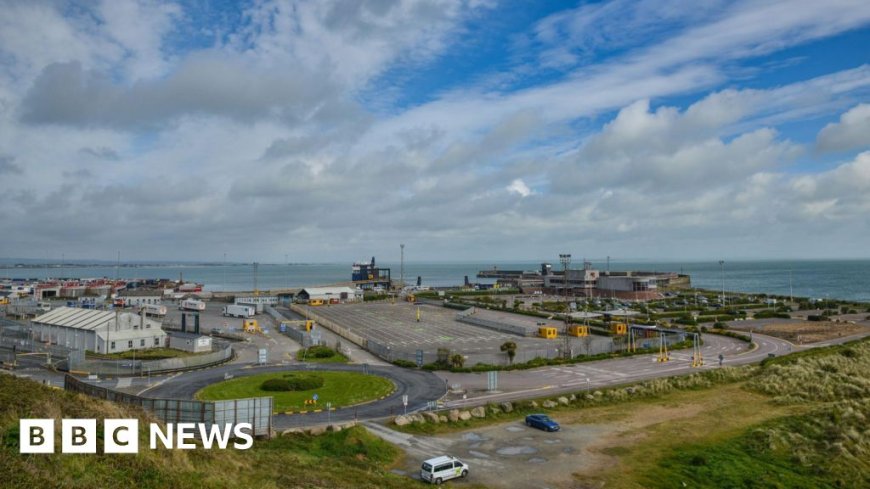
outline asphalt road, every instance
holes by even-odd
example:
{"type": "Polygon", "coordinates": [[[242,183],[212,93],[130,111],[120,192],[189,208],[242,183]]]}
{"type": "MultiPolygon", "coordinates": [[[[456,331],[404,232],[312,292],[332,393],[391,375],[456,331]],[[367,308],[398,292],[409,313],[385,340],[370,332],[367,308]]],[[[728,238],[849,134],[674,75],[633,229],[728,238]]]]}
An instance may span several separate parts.
{"type": "Polygon", "coordinates": [[[467,397],[446,401],[446,407],[468,407],[493,402],[510,401],[533,397],[540,397],[637,382],[654,378],[683,375],[719,367],[718,355],[724,355],[723,366],[740,365],[759,362],[771,354],[778,356],[791,352],[795,347],[786,341],[767,336],[755,334],[752,338],[758,347],[749,350],[747,343],[731,338],[715,335],[703,335],[702,355],[706,364],[699,368],[691,368],[691,350],[681,350],[671,353],[669,362],[656,362],[656,355],[640,355],[633,357],[581,363],[571,365],[544,367],[538,369],[500,372],[498,389],[492,393],[487,391],[487,374],[454,374],[441,372],[437,373],[451,387],[455,386],[467,397]]]}
{"type": "MultiPolygon", "coordinates": [[[[671,353],[671,361],[663,363],[655,362],[655,355],[642,355],[628,358],[581,363],[568,366],[554,366],[522,371],[499,372],[499,386],[496,392],[487,392],[487,373],[471,374],[433,373],[390,366],[368,365],[370,373],[390,378],[398,388],[385,399],[336,411],[296,415],[276,414],[272,423],[278,429],[340,421],[378,419],[405,412],[401,397],[408,394],[407,412],[424,409],[429,401],[448,399],[445,407],[469,407],[486,403],[554,395],[636,382],[654,378],[683,375],[718,367],[718,355],[723,354],[725,366],[758,363],[772,354],[778,356],[797,350],[840,343],[860,338],[860,335],[807,346],[798,347],[786,341],[754,333],[755,348],[747,350],[747,343],[718,335],[704,335],[703,354],[707,365],[699,368],[691,368],[690,351],[684,350],[671,353]],[[458,385],[467,397],[445,396],[448,386],[458,385]]],[[[223,380],[227,372],[236,377],[285,370],[324,370],[363,371],[364,365],[322,365],[297,363],[256,366],[251,361],[258,347],[266,346],[274,340],[264,336],[256,338],[255,344],[239,344],[240,354],[234,362],[212,368],[169,375],[141,378],[102,379],[94,382],[101,386],[154,398],[192,399],[195,393],[204,386],[223,380]]],[[[62,374],[41,369],[39,357],[21,357],[22,368],[13,373],[61,387],[63,382],[62,374]]],[[[282,352],[281,357],[286,357],[288,346],[276,344],[271,348],[282,352]]]]}
{"type": "MultiPolygon", "coordinates": [[[[408,396],[408,412],[427,407],[427,402],[441,398],[446,392],[446,384],[435,375],[429,372],[392,367],[368,366],[369,373],[388,378],[396,385],[395,391],[385,399],[336,410],[330,413],[325,412],[293,415],[277,414],[273,415],[273,426],[277,429],[339,421],[380,418],[402,413],[404,409],[402,399],[404,395],[408,396]]],[[[192,399],[197,391],[208,385],[224,380],[225,374],[230,373],[236,378],[264,373],[283,371],[348,371],[363,372],[365,367],[361,365],[341,365],[299,364],[276,366],[243,366],[230,364],[209,369],[186,372],[170,377],[148,389],[141,391],[140,395],[153,398],[192,399]]]]}

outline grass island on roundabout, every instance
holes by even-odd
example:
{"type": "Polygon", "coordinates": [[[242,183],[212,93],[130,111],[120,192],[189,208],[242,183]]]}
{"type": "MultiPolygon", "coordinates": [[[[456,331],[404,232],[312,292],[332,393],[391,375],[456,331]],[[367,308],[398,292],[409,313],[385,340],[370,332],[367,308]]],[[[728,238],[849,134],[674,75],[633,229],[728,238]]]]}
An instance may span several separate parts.
{"type": "Polygon", "coordinates": [[[273,397],[275,413],[291,412],[303,410],[324,409],[327,403],[331,403],[332,408],[346,407],[377,400],[392,393],[397,388],[391,380],[379,376],[354,372],[315,370],[287,370],[285,371],[259,374],[234,378],[210,385],[197,392],[195,398],[201,400],[222,400],[269,396],[273,397]],[[310,403],[316,397],[316,403],[310,403]]]}

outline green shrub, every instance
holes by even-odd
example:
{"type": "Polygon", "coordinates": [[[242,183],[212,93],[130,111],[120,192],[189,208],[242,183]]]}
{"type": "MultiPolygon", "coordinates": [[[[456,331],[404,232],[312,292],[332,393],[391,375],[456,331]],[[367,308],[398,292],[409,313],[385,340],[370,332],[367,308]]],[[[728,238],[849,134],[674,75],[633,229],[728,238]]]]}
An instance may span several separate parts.
{"type": "Polygon", "coordinates": [[[788,313],[772,311],[768,310],[769,311],[760,311],[753,316],[757,319],[772,318],[779,318],[788,319],[792,317],[788,313]]]}
{"type": "Polygon", "coordinates": [[[330,358],[336,354],[335,350],[326,346],[320,345],[308,347],[307,356],[318,358],[330,358]]]}
{"type": "Polygon", "coordinates": [[[323,377],[317,375],[305,373],[292,373],[284,376],[284,378],[268,379],[261,384],[261,389],[265,391],[281,392],[282,391],[304,391],[316,389],[322,387],[324,383],[323,377]]]}
{"type": "Polygon", "coordinates": [[[405,368],[416,368],[417,364],[414,362],[402,359],[397,359],[392,362],[392,363],[397,366],[405,368]]]}
{"type": "Polygon", "coordinates": [[[289,382],[285,379],[268,379],[261,384],[261,389],[265,391],[276,392],[283,392],[292,390],[289,382]]]}

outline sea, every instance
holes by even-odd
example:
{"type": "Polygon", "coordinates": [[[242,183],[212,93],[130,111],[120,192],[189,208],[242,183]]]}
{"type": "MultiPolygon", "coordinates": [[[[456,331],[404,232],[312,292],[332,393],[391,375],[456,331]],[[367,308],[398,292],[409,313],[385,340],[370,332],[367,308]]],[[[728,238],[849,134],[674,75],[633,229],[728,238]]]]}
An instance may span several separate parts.
{"type": "MultiPolygon", "coordinates": [[[[729,291],[789,295],[822,299],[826,298],[870,302],[870,260],[790,260],[726,261],[720,265],[719,261],[627,261],[611,260],[609,266],[611,271],[640,270],[690,274],[692,286],[715,290],[729,291]]],[[[202,265],[182,264],[160,265],[71,265],[43,267],[31,265],[25,269],[4,263],[0,268],[0,278],[44,279],[62,277],[71,278],[176,279],[204,284],[206,291],[248,291],[254,289],[255,274],[253,264],[216,264],[202,265]]],[[[260,263],[257,267],[256,282],[259,290],[325,285],[351,281],[351,263],[271,264],[260,263]]],[[[406,262],[404,268],[405,283],[414,284],[419,276],[422,285],[437,287],[462,285],[466,276],[472,282],[489,283],[493,280],[475,278],[478,271],[495,267],[502,270],[538,270],[542,261],[518,261],[514,262],[475,262],[438,263],[406,262]]],[[[378,262],[379,267],[390,267],[393,279],[400,279],[399,263],[378,262]]],[[[592,262],[593,268],[606,271],[608,264],[603,262],[592,262]]],[[[553,267],[558,269],[559,261],[552,261],[553,267]]]]}

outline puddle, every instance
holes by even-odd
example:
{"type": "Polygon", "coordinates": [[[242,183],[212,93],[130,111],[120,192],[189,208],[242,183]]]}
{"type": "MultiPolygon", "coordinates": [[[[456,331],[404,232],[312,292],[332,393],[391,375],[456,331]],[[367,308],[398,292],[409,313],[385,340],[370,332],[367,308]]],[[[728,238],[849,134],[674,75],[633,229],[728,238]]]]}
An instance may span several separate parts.
{"type": "Polygon", "coordinates": [[[486,439],[484,437],[479,434],[475,433],[466,433],[462,435],[462,440],[467,441],[478,442],[483,441],[486,439]]]}
{"type": "Polygon", "coordinates": [[[529,446],[510,446],[508,447],[501,448],[495,451],[501,455],[513,456],[514,455],[520,455],[537,453],[538,450],[536,448],[529,446]]]}
{"type": "Polygon", "coordinates": [[[489,458],[489,455],[488,455],[484,453],[473,450],[469,450],[469,454],[474,457],[481,458],[489,458]]]}
{"type": "Polygon", "coordinates": [[[575,452],[575,449],[572,447],[567,447],[563,449],[562,448],[562,452],[567,454],[571,454],[575,452]]]}
{"type": "Polygon", "coordinates": [[[517,433],[515,432],[520,432],[525,430],[526,429],[521,427],[515,426],[510,426],[506,428],[507,431],[517,433]]]}
{"type": "Polygon", "coordinates": [[[528,460],[529,463],[535,464],[539,464],[547,462],[546,458],[537,457],[533,457],[528,460]]]}
{"type": "Polygon", "coordinates": [[[472,449],[481,448],[479,447],[483,444],[480,442],[476,442],[478,443],[474,443],[470,444],[468,448],[472,449]]]}
{"type": "Polygon", "coordinates": [[[561,443],[561,440],[557,439],[548,439],[543,441],[545,442],[543,443],[550,445],[554,444],[561,443]]]}

